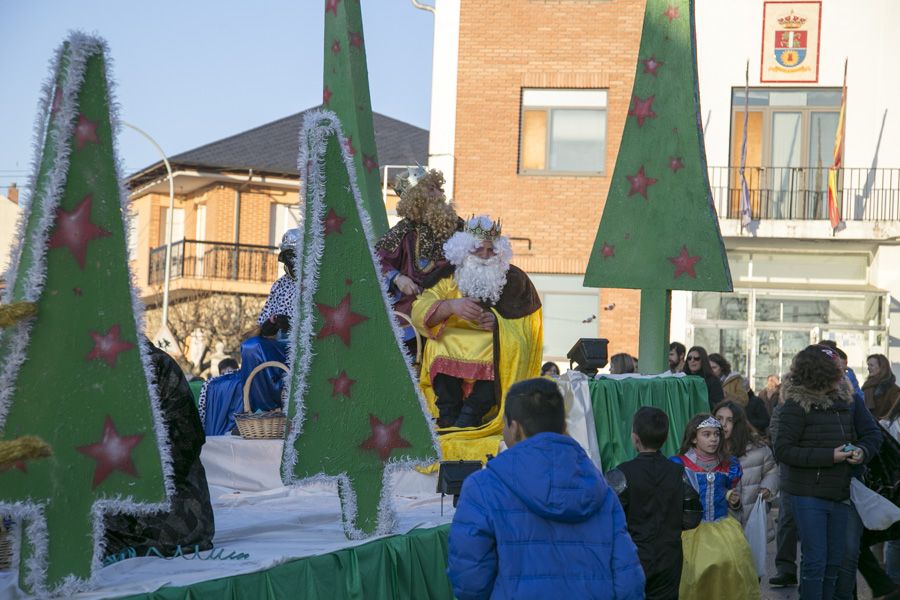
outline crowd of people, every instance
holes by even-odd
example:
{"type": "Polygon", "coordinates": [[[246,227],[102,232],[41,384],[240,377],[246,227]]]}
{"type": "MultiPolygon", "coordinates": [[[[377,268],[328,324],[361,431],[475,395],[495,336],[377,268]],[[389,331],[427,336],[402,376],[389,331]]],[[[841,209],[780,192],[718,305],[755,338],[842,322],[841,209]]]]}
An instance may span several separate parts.
{"type": "Polygon", "coordinates": [[[900,527],[867,530],[850,493],[851,481],[896,503],[900,454],[896,438],[900,425],[900,392],[885,356],[879,354],[868,357],[868,377],[860,387],[844,353],[832,342],[824,341],[798,352],[782,382],[773,375],[757,396],[721,355],[672,343],[669,369],[704,378],[712,410],[694,416],[681,432],[670,432],[668,416],[660,409],[644,405],[633,416],[631,438],[637,456],[602,475],[580,447],[565,436],[565,409],[550,366],[545,364],[546,378],[515,383],[507,394],[504,413],[504,440],[508,449],[465,482],[450,534],[449,575],[457,598],[556,597],[680,599],[760,597],[761,573],[758,563],[768,541],[777,539],[776,571],[768,581],[772,587],[798,586],[801,600],[855,598],[858,570],[877,598],[900,598],[900,527]],[[670,435],[682,435],[678,454],[667,458],[659,452],[670,435]],[[746,528],[751,521],[764,521],[765,535],[752,546],[746,528]],[[869,546],[885,541],[883,567],[869,546]],[[759,410],[766,418],[751,419],[750,410],[759,410]],[[801,548],[798,578],[797,544],[801,548]]]}

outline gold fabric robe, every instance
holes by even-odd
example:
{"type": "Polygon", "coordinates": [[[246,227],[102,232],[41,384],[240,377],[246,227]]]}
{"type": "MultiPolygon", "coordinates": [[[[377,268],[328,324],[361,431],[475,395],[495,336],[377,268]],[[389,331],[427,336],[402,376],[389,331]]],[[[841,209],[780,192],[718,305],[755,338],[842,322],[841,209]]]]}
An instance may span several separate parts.
{"type": "Polygon", "coordinates": [[[473,323],[452,315],[444,322],[429,328],[425,323],[440,301],[461,298],[462,295],[452,276],[443,279],[423,292],[413,305],[411,316],[415,327],[428,341],[425,346],[420,377],[420,386],[433,416],[438,416],[431,380],[432,366],[440,363],[440,371],[468,379],[488,379],[483,375],[489,371],[494,379],[498,378],[501,395],[498,409],[487,414],[489,421],[477,428],[447,428],[439,440],[444,460],[486,460],[486,454],[497,454],[502,431],[503,399],[508,388],[517,381],[539,376],[543,343],[542,312],[540,308],[522,318],[505,319],[492,307],[497,321],[499,337],[498,372],[494,373],[493,336],[473,323]]]}

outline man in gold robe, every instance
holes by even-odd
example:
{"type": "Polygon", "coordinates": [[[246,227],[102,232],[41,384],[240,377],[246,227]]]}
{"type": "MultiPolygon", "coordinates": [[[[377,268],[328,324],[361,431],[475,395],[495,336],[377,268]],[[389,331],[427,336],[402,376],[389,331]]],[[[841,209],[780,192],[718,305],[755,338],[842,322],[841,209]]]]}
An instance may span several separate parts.
{"type": "Polygon", "coordinates": [[[502,398],[507,388],[519,380],[537,376],[540,370],[542,347],[542,320],[540,299],[528,276],[510,263],[512,252],[508,238],[500,235],[500,225],[485,215],[469,219],[462,231],[455,234],[444,244],[444,252],[449,264],[436,272],[424,285],[425,289],[413,305],[412,320],[418,331],[428,338],[423,357],[420,385],[440,428],[446,430],[442,443],[447,458],[447,448],[453,442],[495,436],[498,443],[502,424],[502,398]]]}

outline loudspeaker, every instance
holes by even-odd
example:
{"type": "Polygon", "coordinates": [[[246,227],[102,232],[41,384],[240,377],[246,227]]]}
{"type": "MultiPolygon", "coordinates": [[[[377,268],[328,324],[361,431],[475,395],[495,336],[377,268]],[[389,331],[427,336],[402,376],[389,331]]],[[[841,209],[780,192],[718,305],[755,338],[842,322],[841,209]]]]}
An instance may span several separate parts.
{"type": "Polygon", "coordinates": [[[437,492],[442,494],[442,500],[444,495],[452,495],[454,509],[457,505],[459,496],[465,478],[475,472],[479,471],[482,467],[481,461],[466,461],[460,460],[441,462],[440,464],[437,488],[437,492]]]}
{"type": "Polygon", "coordinates": [[[580,338],[568,353],[567,357],[570,361],[570,367],[589,375],[596,375],[598,369],[606,366],[608,359],[608,340],[603,338],[580,338]],[[578,366],[572,367],[573,362],[578,366]]]}

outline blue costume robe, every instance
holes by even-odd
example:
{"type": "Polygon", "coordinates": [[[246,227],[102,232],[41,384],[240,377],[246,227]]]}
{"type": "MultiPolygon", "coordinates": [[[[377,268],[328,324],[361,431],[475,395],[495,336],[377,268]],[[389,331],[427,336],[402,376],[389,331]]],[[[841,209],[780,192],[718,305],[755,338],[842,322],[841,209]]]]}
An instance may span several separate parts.
{"type": "MultiPolygon", "coordinates": [[[[241,366],[240,370],[211,379],[207,383],[201,409],[204,414],[204,431],[206,435],[225,435],[235,427],[234,413],[243,411],[243,387],[252,370],[261,363],[269,361],[287,362],[287,347],[285,342],[258,336],[244,341],[241,346],[241,366]]],[[[280,369],[272,367],[264,369],[253,377],[250,392],[250,406],[251,412],[271,410],[282,407],[281,395],[287,373],[280,369]]]]}

